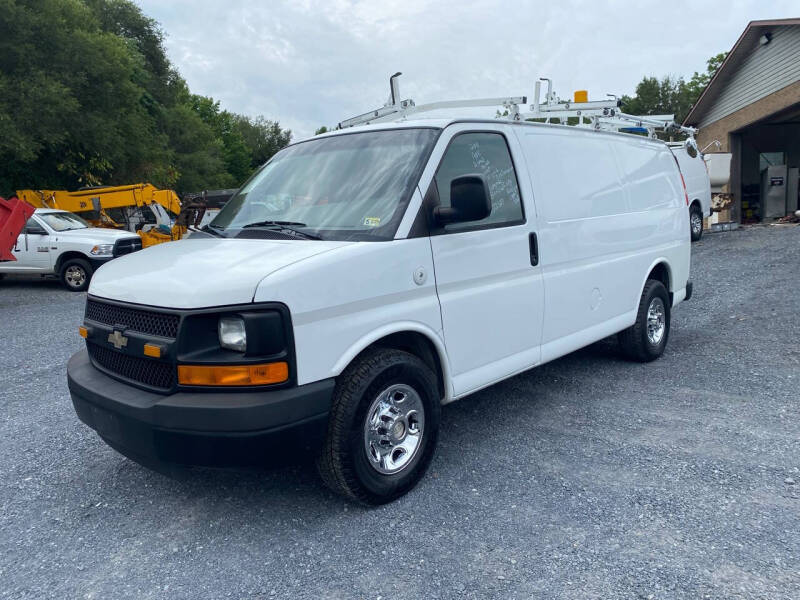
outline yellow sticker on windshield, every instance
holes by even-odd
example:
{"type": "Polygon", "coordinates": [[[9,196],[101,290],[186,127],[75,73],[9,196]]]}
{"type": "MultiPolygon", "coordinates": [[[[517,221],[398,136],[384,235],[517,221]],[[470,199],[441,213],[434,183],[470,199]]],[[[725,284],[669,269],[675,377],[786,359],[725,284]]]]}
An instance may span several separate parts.
{"type": "Polygon", "coordinates": [[[363,222],[364,225],[370,227],[376,227],[380,225],[381,218],[377,217],[366,217],[363,222]]]}

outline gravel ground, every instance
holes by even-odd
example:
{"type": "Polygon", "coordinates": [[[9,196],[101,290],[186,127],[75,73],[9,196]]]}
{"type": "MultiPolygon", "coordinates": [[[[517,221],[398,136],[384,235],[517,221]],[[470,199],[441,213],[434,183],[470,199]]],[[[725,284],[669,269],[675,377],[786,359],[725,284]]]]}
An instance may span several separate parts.
{"type": "Polygon", "coordinates": [[[327,492],[307,463],[258,471],[193,470],[175,479],[152,472],[116,454],[76,418],[67,393],[64,364],[82,344],[76,332],[86,295],[64,292],[56,283],[4,280],[0,289],[0,598],[770,598],[800,599],[800,449],[797,267],[800,227],[753,227],[729,233],[709,235],[693,247],[694,298],[674,312],[670,343],[663,359],[647,365],[624,362],[608,340],[495,386],[444,408],[439,450],[427,477],[413,492],[389,506],[365,510],[327,492]]]}

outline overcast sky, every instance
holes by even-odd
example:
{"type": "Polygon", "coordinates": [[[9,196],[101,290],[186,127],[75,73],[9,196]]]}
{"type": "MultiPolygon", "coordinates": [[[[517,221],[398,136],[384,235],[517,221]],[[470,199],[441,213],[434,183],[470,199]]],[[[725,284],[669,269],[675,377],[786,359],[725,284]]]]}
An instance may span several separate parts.
{"type": "Polygon", "coordinates": [[[382,105],[388,97],[388,75],[401,70],[401,98],[413,98],[417,104],[439,100],[511,95],[532,95],[535,78],[546,76],[554,79],[555,89],[563,99],[577,89],[588,89],[590,99],[603,99],[606,93],[631,93],[643,75],[689,75],[704,68],[708,57],[730,48],[751,19],[800,17],[798,0],[676,1],[515,2],[487,0],[386,0],[380,1],[336,0],[252,1],[238,0],[138,0],[145,13],[162,23],[168,55],[195,93],[213,96],[227,109],[253,116],[261,114],[293,130],[295,140],[308,136],[320,125],[334,126],[340,120],[382,105]]]}

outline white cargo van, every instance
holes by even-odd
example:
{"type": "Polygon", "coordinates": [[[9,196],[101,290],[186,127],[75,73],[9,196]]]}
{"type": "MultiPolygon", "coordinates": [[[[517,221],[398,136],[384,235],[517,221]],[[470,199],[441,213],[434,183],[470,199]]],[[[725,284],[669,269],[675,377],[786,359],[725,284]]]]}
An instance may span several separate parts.
{"type": "Polygon", "coordinates": [[[88,287],[94,271],[113,258],[141,250],[143,240],[137,235],[126,231],[92,227],[80,217],[67,211],[52,209],[36,209],[20,234],[12,251],[16,261],[0,262],[0,278],[6,275],[39,275],[43,277],[57,276],[67,290],[77,292],[85,291],[88,287]]]}
{"type": "Polygon", "coordinates": [[[711,198],[711,188],[708,168],[703,156],[692,137],[683,142],[668,143],[668,145],[678,161],[680,169],[684,179],[689,201],[689,217],[691,237],[692,241],[697,241],[701,239],[703,231],[703,218],[711,216],[712,211],[711,198]]]}
{"type": "Polygon", "coordinates": [[[429,466],[436,445],[441,405],[616,333],[623,353],[635,361],[651,361],[665,352],[673,307],[692,296],[687,198],[676,161],[666,144],[642,137],[537,123],[450,119],[405,121],[351,128],[296,143],[279,152],[242,187],[202,234],[123,257],[99,271],[91,283],[81,334],[87,346],[68,361],[68,384],[77,414],[115,449],[142,462],[218,465],[254,461],[301,446],[315,447],[322,479],[334,490],[364,503],[386,503],[411,489],[429,466]]]}

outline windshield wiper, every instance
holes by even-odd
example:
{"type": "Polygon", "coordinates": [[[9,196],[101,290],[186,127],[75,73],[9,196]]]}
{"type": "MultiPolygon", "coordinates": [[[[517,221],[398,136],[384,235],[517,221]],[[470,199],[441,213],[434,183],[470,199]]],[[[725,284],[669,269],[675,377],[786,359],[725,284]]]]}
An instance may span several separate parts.
{"type": "Polygon", "coordinates": [[[279,221],[269,220],[250,223],[242,226],[242,229],[251,228],[262,228],[290,233],[294,235],[299,235],[308,239],[321,240],[321,237],[296,229],[296,227],[307,227],[305,223],[289,221],[279,221]]]}
{"type": "Polygon", "coordinates": [[[306,227],[307,225],[301,222],[287,221],[265,220],[246,224],[241,227],[243,228],[258,227],[262,227],[274,225],[281,226],[287,226],[306,227]]]}
{"type": "Polygon", "coordinates": [[[210,224],[208,224],[203,227],[199,230],[219,237],[225,238],[226,236],[221,233],[218,228],[210,224]]]}

